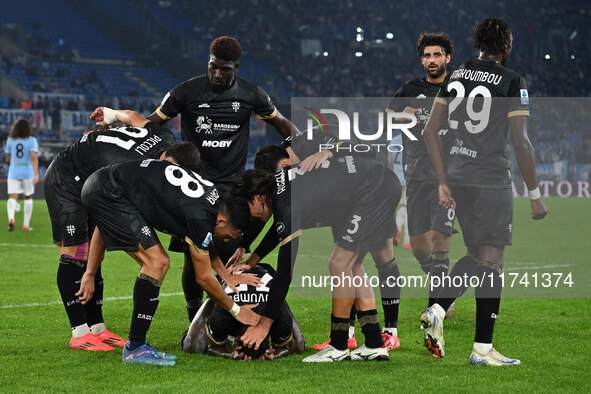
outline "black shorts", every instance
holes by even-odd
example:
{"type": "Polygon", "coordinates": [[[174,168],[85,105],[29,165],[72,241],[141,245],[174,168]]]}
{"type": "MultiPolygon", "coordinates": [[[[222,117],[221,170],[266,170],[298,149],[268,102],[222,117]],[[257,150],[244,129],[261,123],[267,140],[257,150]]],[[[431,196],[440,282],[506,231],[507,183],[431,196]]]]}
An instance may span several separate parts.
{"type": "MultiPolygon", "coordinates": [[[[228,336],[239,337],[246,326],[237,320],[227,311],[222,308],[217,304],[207,320],[207,327],[208,333],[218,344],[226,341],[228,336]]],[[[290,338],[292,334],[292,329],[293,323],[292,316],[285,301],[281,307],[276,319],[271,326],[269,333],[271,341],[274,345],[284,345],[290,338]]],[[[260,306],[255,309],[260,309],[260,306]]]]}
{"type": "Polygon", "coordinates": [[[483,245],[496,246],[498,247],[512,245],[513,199],[512,190],[507,188],[488,188],[458,185],[451,185],[453,196],[456,202],[456,212],[463,234],[465,245],[470,248],[476,248],[483,245]]]}
{"type": "Polygon", "coordinates": [[[137,209],[124,196],[119,187],[110,175],[109,168],[104,168],[92,174],[86,181],[82,190],[82,203],[88,210],[89,214],[98,227],[107,250],[121,250],[134,252],[139,250],[137,245],[141,244],[143,248],[147,249],[159,243],[158,237],[155,231],[148,223],[137,209]]]}
{"type": "Polygon", "coordinates": [[[455,211],[451,208],[447,209],[439,204],[438,183],[424,181],[408,180],[406,192],[407,202],[408,226],[410,236],[417,236],[425,233],[431,230],[434,230],[452,236],[455,218],[455,211]]]}
{"type": "Polygon", "coordinates": [[[377,184],[373,184],[372,188],[357,194],[358,198],[354,203],[348,214],[342,222],[331,225],[335,243],[344,249],[354,252],[358,250],[365,251],[379,250],[386,244],[386,240],[396,233],[395,211],[401,196],[401,187],[400,182],[395,173],[385,168],[379,167],[383,173],[377,175],[375,179],[381,179],[377,184]]]}
{"type": "Polygon", "coordinates": [[[82,206],[81,197],[81,193],[83,182],[76,180],[76,176],[62,169],[58,158],[49,166],[45,176],[44,185],[45,197],[52,225],[53,240],[56,245],[71,246],[81,245],[88,241],[92,234],[94,226],[88,215],[86,208],[82,206]]]}

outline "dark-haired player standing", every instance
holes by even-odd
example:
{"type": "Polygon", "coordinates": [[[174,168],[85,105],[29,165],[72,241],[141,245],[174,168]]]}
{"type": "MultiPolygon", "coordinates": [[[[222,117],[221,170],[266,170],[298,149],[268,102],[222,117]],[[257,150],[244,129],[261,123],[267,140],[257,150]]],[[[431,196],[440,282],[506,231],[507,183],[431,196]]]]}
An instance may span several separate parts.
{"type": "MultiPolygon", "coordinates": [[[[290,121],[279,112],[266,92],[259,87],[235,75],[240,65],[241,47],[236,39],[226,36],[216,38],[211,44],[207,74],[195,77],[183,82],[167,93],[158,109],[147,118],[161,125],[181,113],[181,130],[182,140],[192,142],[201,152],[201,175],[215,183],[222,197],[226,195],[245,167],[248,149],[250,116],[253,112],[257,117],[270,124],[284,137],[290,136],[293,127],[290,121]]],[[[195,283],[189,256],[185,247],[178,240],[171,242],[171,250],[185,251],[185,264],[183,270],[183,288],[186,299],[190,322],[202,303],[203,292],[195,283]]],[[[219,254],[224,262],[233,254],[237,247],[237,242],[229,242],[219,254]]]]}
{"type": "MultiPolygon", "coordinates": [[[[439,182],[439,201],[446,208],[455,207],[466,245],[476,263],[452,269],[450,277],[476,275],[484,280],[475,288],[476,306],[476,334],[469,364],[499,366],[520,364],[519,360],[505,357],[493,348],[492,341],[495,322],[499,312],[502,285],[500,276],[503,266],[504,247],[512,242],[513,199],[511,189],[511,176],[505,148],[510,127],[516,157],[531,198],[531,217],[535,220],[543,219],[548,211],[541,198],[535,172],[534,150],[527,136],[526,118],[529,114],[529,100],[525,79],[512,70],[504,66],[512,49],[512,35],[507,22],[493,18],[487,18],[477,27],[474,37],[475,48],[480,51],[479,58],[462,64],[441,87],[425,129],[425,139],[439,182]],[[440,142],[436,134],[447,119],[455,138],[446,167],[440,142]]],[[[425,344],[435,357],[443,357],[445,353],[443,337],[443,318],[448,307],[462,289],[444,289],[434,304],[423,312],[420,319],[425,331],[425,344]]]]}
{"type": "MultiPolygon", "coordinates": [[[[453,54],[453,44],[447,33],[422,33],[418,39],[417,48],[426,76],[406,82],[396,93],[386,111],[391,112],[407,112],[415,115],[418,123],[410,130],[417,139],[412,141],[402,132],[403,158],[403,166],[404,176],[407,183],[405,192],[407,201],[408,223],[412,253],[420,264],[423,271],[432,277],[446,275],[449,267],[449,247],[455,216],[453,208],[445,208],[438,203],[437,177],[433,169],[423,137],[423,131],[431,110],[434,99],[447,75],[447,69],[453,54]]],[[[396,317],[385,321],[384,327],[385,339],[399,343],[396,329],[399,304],[397,299],[395,304],[384,306],[385,316],[396,317]],[[386,309],[394,309],[391,313],[386,313],[386,309]]],[[[429,306],[431,306],[439,288],[433,288],[429,293],[429,306]]],[[[447,129],[438,131],[444,141],[448,141],[447,129]]]]}

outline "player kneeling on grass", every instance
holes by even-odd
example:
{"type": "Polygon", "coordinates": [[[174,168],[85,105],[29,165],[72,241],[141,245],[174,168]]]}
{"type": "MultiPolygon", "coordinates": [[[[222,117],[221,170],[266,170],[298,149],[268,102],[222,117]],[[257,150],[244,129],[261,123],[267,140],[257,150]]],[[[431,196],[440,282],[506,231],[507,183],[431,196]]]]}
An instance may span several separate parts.
{"type": "MultiPolygon", "coordinates": [[[[104,351],[113,350],[113,345],[124,346],[126,341],[107,330],[102,315],[103,292],[104,284],[100,269],[96,272],[94,285],[96,289],[92,300],[82,305],[76,296],[86,267],[89,240],[94,230],[94,224],[89,220],[87,211],[81,201],[81,193],[84,182],[95,171],[107,165],[146,158],[158,158],[176,142],[170,130],[148,120],[134,111],[122,110],[118,111],[99,106],[90,117],[98,122],[98,127],[85,134],[81,139],[60,152],[47,170],[44,183],[45,195],[52,226],[54,243],[58,246],[60,255],[57,276],[57,285],[72,329],[71,333],[70,348],[92,351],[104,351]],[[127,127],[109,127],[108,124],[116,121],[127,123],[127,127]]],[[[199,163],[198,159],[194,164],[198,169],[199,163]]],[[[177,150],[183,146],[176,146],[177,150]]]]}
{"type": "Polygon", "coordinates": [[[228,198],[222,202],[215,186],[192,171],[175,163],[187,161],[187,157],[199,158],[197,149],[189,144],[182,144],[189,147],[189,151],[176,156],[170,153],[174,147],[164,154],[164,160],[148,160],[123,163],[101,169],[88,178],[82,192],[82,201],[99,229],[93,235],[87,268],[78,295],[84,304],[90,299],[94,290],[94,276],[104,256],[104,250],[124,250],[138,262],[141,268],[134,286],[134,307],[128,341],[123,350],[123,362],[130,363],[165,365],[174,365],[176,356],[160,352],[146,343],[146,336],[159,302],[158,297],[161,285],[169,266],[169,259],[162,246],[154,229],[178,236],[189,244],[197,281],[217,303],[245,324],[255,324],[259,317],[250,310],[251,306],[240,307],[229,298],[211,272],[212,265],[229,286],[234,288],[239,283],[257,285],[260,281],[253,274],[230,275],[216,255],[213,239],[223,242],[241,234],[241,229],[248,226],[250,219],[247,202],[239,198],[228,198]]]}
{"type": "MultiPolygon", "coordinates": [[[[239,322],[229,313],[208,299],[202,306],[193,320],[186,335],[181,339],[181,345],[184,351],[190,353],[207,353],[214,356],[244,360],[270,360],[286,356],[290,354],[301,354],[305,349],[305,341],[297,322],[287,303],[283,302],[280,308],[277,318],[273,323],[267,336],[257,350],[247,347],[243,347],[239,341],[235,341],[232,346],[228,347],[229,337],[238,338],[246,332],[247,326],[239,322]]],[[[256,274],[262,281],[262,285],[258,287],[243,285],[238,286],[239,293],[235,293],[232,289],[226,286],[225,291],[240,305],[255,303],[260,304],[252,311],[258,312],[262,311],[267,303],[269,294],[269,287],[272,283],[275,270],[267,264],[259,264],[245,272],[256,274]]]]}
{"type": "MultiPolygon", "coordinates": [[[[361,263],[369,250],[379,271],[387,272],[397,269],[392,247],[392,237],[395,230],[394,217],[395,208],[400,198],[400,184],[394,173],[376,161],[360,157],[347,156],[339,159],[324,162],[315,170],[305,173],[296,168],[289,167],[292,163],[286,150],[275,146],[280,154],[274,157],[268,156],[270,161],[260,168],[274,168],[278,171],[273,175],[267,171],[258,169],[244,172],[238,192],[249,201],[252,216],[265,220],[274,215],[274,227],[267,234],[262,242],[273,247],[280,244],[276,274],[270,291],[269,300],[258,324],[248,329],[241,339],[246,346],[257,348],[266,337],[289,288],[298,247],[298,238],[303,229],[325,226],[332,226],[335,245],[329,263],[330,272],[333,277],[343,279],[333,287],[330,345],[320,352],[305,358],[303,362],[329,362],[347,360],[389,360],[388,351],[383,345],[373,289],[363,278],[367,275],[361,263]],[[350,352],[347,345],[350,312],[354,303],[357,313],[366,344],[350,352]]],[[[256,259],[248,259],[249,263],[256,264],[256,259]]]]}

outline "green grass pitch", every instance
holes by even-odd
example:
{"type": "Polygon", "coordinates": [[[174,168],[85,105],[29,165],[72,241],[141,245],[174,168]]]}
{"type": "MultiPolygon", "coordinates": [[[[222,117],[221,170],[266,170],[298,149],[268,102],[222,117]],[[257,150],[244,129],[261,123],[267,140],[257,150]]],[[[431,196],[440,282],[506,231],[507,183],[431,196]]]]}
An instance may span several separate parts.
{"type": "MultiPolygon", "coordinates": [[[[457,302],[454,316],[445,323],[446,358],[439,360],[432,358],[423,346],[418,317],[426,303],[426,289],[403,289],[400,311],[399,332],[402,347],[393,351],[389,363],[347,362],[324,365],[307,365],[300,360],[313,352],[265,363],[247,363],[182,353],[178,345],[181,334],[188,326],[180,280],[182,256],[171,253],[171,266],[161,290],[160,304],[147,339],[161,350],[177,354],[180,359],[175,367],[155,367],[122,364],[120,349],[102,354],[68,349],[70,329],[56,286],[58,250],[51,242],[51,229],[45,201],[36,201],[31,225],[36,229],[28,234],[20,230],[21,213],[17,214],[17,231],[10,233],[3,227],[0,231],[0,392],[226,392],[230,391],[249,392],[376,392],[383,391],[524,392],[549,391],[590,392],[588,345],[591,334],[590,271],[588,267],[591,200],[550,198],[545,201],[551,211],[545,220],[536,223],[529,218],[529,202],[525,199],[515,199],[514,245],[505,252],[505,274],[514,273],[518,282],[528,273],[529,287],[515,282],[513,289],[506,286],[495,333],[495,347],[503,354],[521,359],[522,366],[501,368],[469,367],[468,362],[474,335],[475,303],[469,293],[457,302]],[[558,287],[533,288],[532,273],[572,273],[573,288],[559,282],[558,287]]],[[[330,301],[325,290],[302,288],[301,277],[306,274],[327,275],[327,258],[332,250],[329,229],[304,231],[289,301],[310,347],[326,339],[329,328],[330,301]]],[[[132,288],[139,266],[123,252],[108,253],[103,266],[105,285],[104,317],[109,329],[126,338],[132,307],[132,288]]],[[[402,275],[419,274],[419,267],[407,249],[395,248],[402,275]]],[[[456,261],[465,251],[460,234],[452,240],[451,260],[456,261]]],[[[376,274],[371,259],[364,263],[369,274],[376,274]]],[[[5,201],[0,201],[0,218],[5,221],[5,201]]],[[[274,265],[274,254],[267,261],[274,265]]]]}

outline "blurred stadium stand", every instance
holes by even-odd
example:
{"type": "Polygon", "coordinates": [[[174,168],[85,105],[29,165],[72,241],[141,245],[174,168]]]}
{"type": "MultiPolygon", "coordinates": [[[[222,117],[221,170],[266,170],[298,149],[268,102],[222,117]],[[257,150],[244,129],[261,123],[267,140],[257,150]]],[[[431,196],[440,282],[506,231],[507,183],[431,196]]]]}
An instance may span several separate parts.
{"type": "MultiPolygon", "coordinates": [[[[21,0],[3,2],[0,14],[0,142],[3,146],[11,123],[22,114],[33,120],[42,148],[44,165],[56,150],[78,138],[83,129],[91,124],[86,116],[98,105],[134,109],[147,116],[156,107],[166,92],[182,80],[205,73],[209,42],[219,35],[237,36],[244,49],[239,75],[258,84],[270,93],[282,112],[289,116],[289,100],[295,96],[346,96],[389,97],[407,80],[423,75],[415,48],[417,36],[424,31],[447,31],[454,41],[455,51],[452,67],[476,55],[473,45],[473,30],[484,17],[495,16],[505,19],[511,26],[514,38],[514,49],[508,65],[527,78],[530,97],[588,97],[591,93],[587,44],[591,36],[588,22],[591,10],[575,0],[542,0],[534,2],[486,0],[424,1],[418,6],[407,1],[359,0],[269,0],[197,2],[186,0],[104,0],[100,2],[69,0],[21,0]]],[[[591,137],[587,121],[570,122],[568,129],[554,127],[534,111],[529,127],[542,177],[578,178],[590,177],[591,137]],[[556,162],[565,163],[557,170],[556,162]]],[[[253,136],[248,147],[251,158],[259,146],[278,141],[274,132],[265,133],[264,125],[253,119],[253,136]]],[[[563,112],[545,111],[543,115],[561,117],[563,112]]],[[[0,177],[6,176],[0,167],[0,177]]]]}

